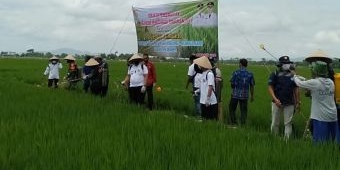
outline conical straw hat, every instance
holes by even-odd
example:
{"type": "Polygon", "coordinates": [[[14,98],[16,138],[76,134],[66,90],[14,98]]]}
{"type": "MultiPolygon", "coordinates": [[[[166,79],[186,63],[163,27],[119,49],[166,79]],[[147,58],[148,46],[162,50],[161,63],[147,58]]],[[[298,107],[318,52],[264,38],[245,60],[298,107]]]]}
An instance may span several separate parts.
{"type": "Polygon", "coordinates": [[[55,56],[52,57],[48,60],[58,60],[60,59],[55,56]]]}
{"type": "Polygon", "coordinates": [[[304,60],[308,62],[321,61],[328,63],[331,63],[332,61],[332,59],[328,57],[328,56],[325,52],[321,50],[316,50],[318,51],[315,51],[308,56],[308,57],[304,60]]]}
{"type": "Polygon", "coordinates": [[[85,64],[85,66],[95,66],[100,64],[94,59],[92,58],[88,60],[85,64]]]}
{"type": "Polygon", "coordinates": [[[212,66],[208,58],[204,56],[198,58],[192,61],[194,62],[194,63],[201,67],[208,69],[212,69],[212,66]]]}
{"type": "Polygon", "coordinates": [[[128,60],[130,61],[138,59],[142,59],[144,58],[140,55],[142,54],[136,53],[128,60]]]}
{"type": "Polygon", "coordinates": [[[68,55],[63,59],[67,60],[70,60],[75,61],[76,60],[73,56],[69,54],[70,55],[68,55]]]}

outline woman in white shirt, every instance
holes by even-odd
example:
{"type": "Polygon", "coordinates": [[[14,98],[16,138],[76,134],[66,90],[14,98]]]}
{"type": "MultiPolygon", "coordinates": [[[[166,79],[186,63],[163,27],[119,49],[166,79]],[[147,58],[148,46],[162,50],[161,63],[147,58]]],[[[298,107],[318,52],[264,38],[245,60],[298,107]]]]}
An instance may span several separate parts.
{"type": "Polygon", "coordinates": [[[217,121],[218,110],[217,99],[215,93],[215,77],[212,71],[211,70],[212,66],[208,58],[204,56],[194,60],[193,62],[199,66],[202,71],[200,89],[196,90],[195,93],[201,92],[200,93],[200,99],[201,107],[202,117],[208,119],[216,119],[217,121]]]}
{"type": "Polygon", "coordinates": [[[300,87],[311,91],[312,104],[311,105],[311,114],[310,118],[312,119],[313,129],[313,141],[317,143],[322,142],[334,140],[338,133],[337,111],[334,99],[334,93],[335,89],[333,81],[329,78],[327,78],[327,63],[321,61],[317,61],[312,63],[312,70],[313,78],[309,80],[305,80],[303,77],[295,75],[294,78],[295,83],[300,87]]]}
{"type": "Polygon", "coordinates": [[[143,58],[141,54],[135,53],[129,60],[130,66],[129,64],[126,83],[130,86],[128,87],[129,93],[130,102],[140,104],[144,104],[144,100],[146,88],[147,79],[148,71],[147,67],[143,64],[143,58]]]}
{"type": "Polygon", "coordinates": [[[54,56],[49,59],[49,61],[50,61],[48,65],[45,70],[44,74],[45,76],[48,75],[48,87],[52,87],[53,83],[55,88],[58,88],[59,74],[59,69],[62,69],[62,65],[63,64],[59,63],[59,59],[56,57],[54,56]]]}

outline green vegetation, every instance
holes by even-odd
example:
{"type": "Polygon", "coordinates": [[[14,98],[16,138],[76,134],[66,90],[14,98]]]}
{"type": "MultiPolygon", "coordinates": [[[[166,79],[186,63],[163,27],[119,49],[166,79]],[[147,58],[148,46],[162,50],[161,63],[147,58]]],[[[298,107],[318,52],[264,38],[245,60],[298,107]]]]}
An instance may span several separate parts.
{"type": "MultiPolygon", "coordinates": [[[[254,72],[256,80],[255,101],[249,104],[249,113],[247,125],[233,129],[227,127],[224,123],[211,121],[197,122],[194,117],[184,118],[184,114],[190,115],[193,111],[192,100],[189,90],[184,89],[186,78],[187,64],[181,63],[161,63],[156,63],[159,78],[158,83],[162,88],[161,92],[155,94],[157,110],[150,112],[144,108],[128,104],[126,92],[121,88],[119,82],[126,73],[126,66],[124,62],[110,62],[110,83],[109,96],[105,98],[96,97],[77,91],[69,91],[62,89],[47,89],[46,78],[42,78],[42,73],[47,65],[47,60],[31,59],[0,59],[0,158],[0,169],[126,169],[280,169],[312,169],[316,170],[325,169],[335,170],[339,169],[339,151],[337,147],[331,144],[316,146],[312,145],[311,140],[301,138],[306,120],[304,116],[308,116],[310,104],[309,99],[301,96],[303,106],[300,114],[296,114],[294,119],[295,137],[286,143],[281,137],[274,137],[269,133],[270,121],[270,100],[267,90],[267,80],[269,73],[264,66],[250,66],[249,69],[254,72]]],[[[237,69],[236,65],[221,65],[225,82],[223,93],[223,109],[226,114],[230,91],[228,81],[232,70],[237,69]]],[[[299,73],[308,76],[310,72],[305,68],[298,68],[299,73]]],[[[61,75],[66,73],[65,67],[61,75]]]]}

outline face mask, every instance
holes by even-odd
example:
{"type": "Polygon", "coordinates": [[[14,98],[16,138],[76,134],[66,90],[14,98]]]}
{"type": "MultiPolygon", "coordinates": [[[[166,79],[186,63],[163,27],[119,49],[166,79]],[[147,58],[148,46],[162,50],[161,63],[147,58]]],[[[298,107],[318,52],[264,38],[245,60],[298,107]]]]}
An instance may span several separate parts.
{"type": "Polygon", "coordinates": [[[53,59],[52,64],[56,64],[58,62],[54,60],[53,59]]]}
{"type": "Polygon", "coordinates": [[[137,66],[139,63],[139,61],[134,61],[133,64],[137,66]]]}
{"type": "Polygon", "coordinates": [[[196,64],[195,63],[194,68],[195,72],[200,73],[200,74],[204,71],[196,64]]]}
{"type": "Polygon", "coordinates": [[[285,71],[286,71],[290,70],[291,64],[283,64],[282,66],[282,70],[285,71]]]}

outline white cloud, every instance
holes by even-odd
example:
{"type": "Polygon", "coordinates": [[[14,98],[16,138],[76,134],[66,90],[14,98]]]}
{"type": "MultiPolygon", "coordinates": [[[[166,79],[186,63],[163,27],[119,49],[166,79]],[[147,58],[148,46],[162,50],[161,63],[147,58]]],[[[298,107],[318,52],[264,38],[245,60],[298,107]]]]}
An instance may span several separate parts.
{"type": "MultiPolygon", "coordinates": [[[[141,6],[176,2],[180,2],[184,0],[166,0],[161,2],[157,0],[142,1],[137,0],[24,0],[1,0],[0,5],[0,45],[0,51],[25,51],[28,46],[44,51],[65,47],[94,52],[108,52],[113,47],[113,51],[126,52],[133,52],[137,49],[134,23],[131,9],[132,5],[141,6]]],[[[335,0],[324,1],[318,0],[311,2],[307,0],[294,1],[290,0],[279,0],[275,1],[265,0],[254,1],[250,0],[220,0],[219,5],[219,47],[221,56],[230,57],[238,56],[262,58],[267,55],[257,47],[263,42],[276,55],[284,55],[302,56],[318,48],[325,49],[335,54],[340,54],[339,44],[340,40],[340,23],[336,22],[340,19],[339,2],[335,0]]]]}

